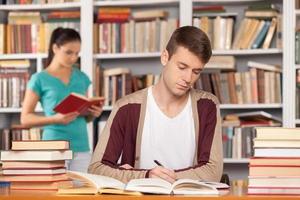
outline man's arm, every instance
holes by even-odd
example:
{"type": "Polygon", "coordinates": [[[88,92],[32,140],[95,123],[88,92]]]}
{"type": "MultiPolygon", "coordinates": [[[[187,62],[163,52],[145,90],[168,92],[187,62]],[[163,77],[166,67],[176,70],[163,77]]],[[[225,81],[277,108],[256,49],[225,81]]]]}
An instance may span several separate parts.
{"type": "MultiPolygon", "coordinates": [[[[210,181],[214,181],[219,182],[221,178],[223,171],[223,156],[222,141],[221,122],[219,104],[216,104],[210,107],[208,114],[206,118],[206,124],[200,124],[200,126],[205,126],[203,134],[207,134],[207,138],[213,138],[211,145],[210,152],[204,152],[209,154],[209,158],[208,162],[203,165],[198,156],[197,161],[197,165],[190,168],[183,169],[175,171],[177,178],[185,178],[198,179],[210,181]]],[[[201,143],[209,146],[209,141],[205,141],[201,143]]],[[[199,146],[197,150],[199,151],[199,146]]]]}
{"type": "MultiPolygon", "coordinates": [[[[117,103],[112,112],[98,141],[98,143],[93,154],[92,160],[89,166],[88,171],[90,173],[108,176],[115,178],[123,182],[127,182],[132,179],[141,178],[145,178],[146,176],[147,170],[131,169],[126,169],[119,166],[117,162],[118,162],[119,158],[123,152],[125,134],[128,134],[127,131],[128,126],[127,121],[128,117],[130,117],[127,111],[121,107],[117,103]]],[[[128,164],[133,166],[133,163],[126,163],[128,164]]],[[[136,145],[132,143],[126,145],[136,145]]],[[[135,152],[132,152],[133,157],[135,152]]]]}

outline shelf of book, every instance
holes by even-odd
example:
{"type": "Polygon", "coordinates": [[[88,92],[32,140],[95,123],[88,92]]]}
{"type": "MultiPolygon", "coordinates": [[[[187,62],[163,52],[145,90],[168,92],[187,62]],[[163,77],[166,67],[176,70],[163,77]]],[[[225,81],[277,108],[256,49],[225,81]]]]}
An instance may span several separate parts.
{"type": "Polygon", "coordinates": [[[300,125],[300,119],[296,119],[295,122],[296,125],[300,125]]]}
{"type": "Polygon", "coordinates": [[[269,109],[282,108],[282,104],[279,104],[276,103],[272,104],[222,104],[220,105],[220,109],[269,109]]]}
{"type": "Polygon", "coordinates": [[[125,1],[96,1],[94,2],[94,6],[143,6],[164,5],[172,5],[177,4],[181,1],[179,0],[150,0],[152,1],[146,0],[138,0],[140,1],[132,0],[129,0],[125,1]]]}
{"type": "Polygon", "coordinates": [[[31,10],[29,11],[36,10],[45,10],[60,9],[58,10],[65,9],[80,9],[81,5],[81,2],[69,2],[67,3],[62,3],[44,4],[27,4],[23,5],[19,4],[13,5],[1,5],[0,7],[0,11],[22,11],[31,10]]]}
{"type": "Polygon", "coordinates": [[[295,12],[296,17],[298,15],[300,15],[300,9],[296,9],[295,12]]]}
{"type": "Polygon", "coordinates": [[[245,163],[249,163],[249,158],[242,158],[238,159],[232,158],[224,158],[223,161],[225,164],[236,164],[245,163]]]}
{"type": "Polygon", "coordinates": [[[300,69],[300,65],[298,63],[296,66],[295,64],[295,69],[300,69]]]}

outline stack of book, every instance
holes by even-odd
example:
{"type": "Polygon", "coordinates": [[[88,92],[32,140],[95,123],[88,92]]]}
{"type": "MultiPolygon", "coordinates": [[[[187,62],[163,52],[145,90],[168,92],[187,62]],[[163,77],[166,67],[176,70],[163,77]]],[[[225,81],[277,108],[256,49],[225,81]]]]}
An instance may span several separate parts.
{"type": "Polygon", "coordinates": [[[272,128],[257,128],[257,135],[254,141],[254,157],[250,159],[249,172],[249,177],[248,194],[276,194],[299,195],[300,193],[300,129],[278,128],[272,128]]]}
{"type": "Polygon", "coordinates": [[[65,160],[72,159],[72,152],[69,148],[69,141],[12,141],[12,146],[10,151],[1,151],[2,171],[2,176],[0,176],[0,181],[11,181],[11,189],[22,190],[56,190],[61,187],[68,187],[72,186],[72,182],[69,179],[66,173],[65,160]]]}

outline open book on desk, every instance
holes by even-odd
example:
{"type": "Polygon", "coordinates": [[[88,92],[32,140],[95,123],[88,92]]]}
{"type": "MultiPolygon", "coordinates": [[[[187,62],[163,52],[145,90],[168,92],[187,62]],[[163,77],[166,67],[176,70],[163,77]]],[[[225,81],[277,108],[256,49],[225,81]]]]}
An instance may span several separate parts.
{"type": "Polygon", "coordinates": [[[116,179],[110,177],[93,174],[84,173],[80,172],[73,171],[69,171],[67,174],[73,181],[73,187],[65,188],[59,188],[57,194],[67,195],[68,194],[78,194],[76,195],[85,194],[113,194],[134,195],[143,195],[139,192],[131,191],[126,191],[126,184],[116,179]]]}
{"type": "Polygon", "coordinates": [[[203,182],[197,180],[187,179],[180,179],[176,181],[172,184],[162,179],[154,178],[146,178],[144,179],[136,179],[129,181],[126,187],[127,190],[132,191],[136,191],[144,193],[159,194],[192,195],[217,195],[220,193],[219,192],[216,187],[215,187],[211,184],[207,184],[203,182]]]}
{"type": "Polygon", "coordinates": [[[137,195],[141,195],[142,193],[161,194],[173,194],[212,195],[219,195],[217,188],[228,188],[228,185],[220,183],[208,182],[207,183],[195,180],[187,179],[178,179],[175,183],[171,184],[168,182],[161,179],[154,178],[134,179],[125,184],[120,181],[113,178],[99,175],[83,173],[79,172],[69,172],[68,174],[75,182],[75,186],[71,188],[61,188],[58,190],[58,194],[114,194],[137,195]]]}

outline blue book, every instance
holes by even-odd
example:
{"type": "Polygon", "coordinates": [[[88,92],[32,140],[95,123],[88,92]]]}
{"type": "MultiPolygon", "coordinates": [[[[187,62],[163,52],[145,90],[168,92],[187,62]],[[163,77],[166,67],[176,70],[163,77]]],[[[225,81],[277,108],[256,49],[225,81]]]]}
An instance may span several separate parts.
{"type": "Polygon", "coordinates": [[[267,33],[271,24],[271,22],[270,21],[266,21],[266,22],[263,27],[261,31],[257,36],[255,39],[253,44],[251,48],[254,49],[256,49],[260,47],[263,43],[267,33]]]}

